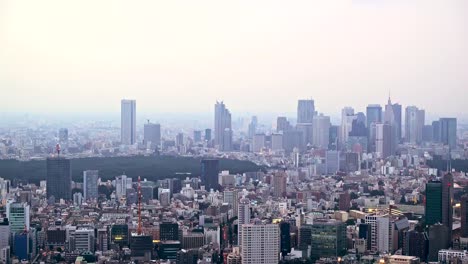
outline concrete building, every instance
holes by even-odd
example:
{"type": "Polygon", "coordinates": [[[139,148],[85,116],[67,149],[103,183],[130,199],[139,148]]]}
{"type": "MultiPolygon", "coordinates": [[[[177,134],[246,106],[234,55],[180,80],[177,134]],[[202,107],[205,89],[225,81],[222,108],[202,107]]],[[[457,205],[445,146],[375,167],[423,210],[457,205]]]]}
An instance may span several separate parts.
{"type": "Polygon", "coordinates": [[[136,143],[136,100],[129,100],[123,99],[121,102],[121,144],[126,145],[132,145],[136,143]]]}
{"type": "Polygon", "coordinates": [[[278,225],[274,224],[245,224],[241,226],[241,258],[243,264],[265,264],[278,263],[279,259],[280,247],[279,243],[280,239],[280,233],[278,225]]]}
{"type": "Polygon", "coordinates": [[[161,128],[160,124],[148,123],[144,125],[144,142],[145,146],[150,148],[151,149],[159,149],[161,144],[161,128]]]}
{"type": "Polygon", "coordinates": [[[83,172],[83,188],[84,200],[93,199],[97,199],[99,195],[98,192],[98,181],[99,175],[97,170],[88,170],[83,172]]]}
{"type": "Polygon", "coordinates": [[[319,115],[313,117],[313,121],[312,125],[313,129],[313,138],[312,142],[313,146],[324,149],[328,149],[330,134],[329,136],[331,124],[329,116],[319,115]]]}
{"type": "Polygon", "coordinates": [[[257,153],[261,152],[266,146],[266,135],[263,133],[253,134],[252,151],[252,152],[257,153]]]}
{"type": "Polygon", "coordinates": [[[215,135],[214,139],[215,141],[215,145],[218,146],[219,150],[223,151],[227,151],[231,150],[232,142],[231,112],[226,108],[223,102],[216,102],[215,107],[215,120],[214,124],[215,132],[214,130],[215,135]]]}
{"type": "Polygon", "coordinates": [[[59,202],[60,198],[68,201],[71,200],[71,171],[70,160],[60,157],[53,157],[46,160],[47,173],[47,177],[46,179],[47,183],[46,187],[47,197],[49,199],[54,196],[55,202],[59,202]]]}

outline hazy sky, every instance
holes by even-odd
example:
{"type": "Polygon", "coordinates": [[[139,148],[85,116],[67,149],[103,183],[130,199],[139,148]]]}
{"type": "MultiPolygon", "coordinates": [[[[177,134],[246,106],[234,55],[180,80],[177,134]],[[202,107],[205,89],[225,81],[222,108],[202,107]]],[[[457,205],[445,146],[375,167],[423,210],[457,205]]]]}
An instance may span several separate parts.
{"type": "Polygon", "coordinates": [[[34,1],[0,0],[0,112],[65,112],[120,111],[120,98],[132,98],[137,100],[137,109],[143,111],[186,112],[212,112],[216,100],[224,100],[232,112],[294,112],[298,98],[314,98],[319,111],[336,116],[344,105],[351,105],[361,112],[368,103],[385,103],[390,89],[393,100],[404,105],[413,104],[440,115],[468,115],[467,97],[468,91],[468,0],[377,0],[237,1],[95,1],[34,1]]]}

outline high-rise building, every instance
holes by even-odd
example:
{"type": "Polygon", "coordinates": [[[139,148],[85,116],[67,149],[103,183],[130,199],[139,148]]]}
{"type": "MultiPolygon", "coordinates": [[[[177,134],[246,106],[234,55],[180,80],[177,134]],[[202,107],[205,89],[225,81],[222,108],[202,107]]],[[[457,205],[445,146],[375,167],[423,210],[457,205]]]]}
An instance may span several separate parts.
{"type": "Polygon", "coordinates": [[[453,197],[453,187],[454,183],[452,173],[448,173],[442,177],[442,224],[445,225],[448,229],[448,237],[449,241],[448,242],[450,246],[452,242],[453,217],[453,203],[452,205],[453,197]]]}
{"type": "Polygon", "coordinates": [[[350,107],[346,107],[342,109],[341,120],[341,129],[340,133],[339,142],[340,146],[344,147],[347,141],[348,141],[349,133],[352,129],[352,124],[353,122],[357,117],[354,112],[354,109],[350,107]]]}
{"type": "Polygon", "coordinates": [[[313,139],[313,127],[312,123],[298,123],[296,126],[296,130],[300,131],[302,132],[302,136],[301,149],[306,149],[307,144],[308,145],[312,145],[313,139]]]}
{"type": "Polygon", "coordinates": [[[287,176],[285,172],[278,172],[273,175],[273,193],[274,197],[284,197],[286,194],[286,188],[287,176]]]}
{"type": "Polygon", "coordinates": [[[367,127],[368,128],[370,128],[372,123],[379,123],[383,121],[382,118],[382,108],[380,105],[376,104],[372,104],[367,106],[366,111],[367,123],[366,121],[367,127]]]}
{"type": "Polygon", "coordinates": [[[432,125],[424,125],[423,129],[422,140],[424,142],[433,142],[433,129],[432,125]]]}
{"type": "Polygon", "coordinates": [[[202,131],[198,130],[196,130],[193,132],[193,136],[194,142],[201,142],[202,140],[201,141],[202,137],[202,131]]]}
{"type": "Polygon", "coordinates": [[[54,197],[56,202],[59,202],[60,199],[71,200],[71,184],[72,180],[71,175],[71,169],[70,160],[65,158],[57,157],[47,158],[46,162],[47,172],[46,185],[47,199],[54,197]]]}
{"type": "Polygon", "coordinates": [[[184,134],[182,133],[178,133],[176,136],[176,146],[179,147],[184,146],[184,134]]]}
{"type": "Polygon", "coordinates": [[[392,105],[393,113],[394,117],[396,134],[397,144],[401,142],[402,136],[402,107],[400,104],[396,103],[392,105]]]}
{"type": "Polygon", "coordinates": [[[339,137],[339,126],[333,125],[331,127],[330,125],[329,136],[329,144],[328,149],[331,150],[337,150],[339,137]]]}
{"type": "Polygon", "coordinates": [[[258,223],[254,224],[245,224],[241,226],[241,258],[243,264],[267,264],[278,263],[280,250],[280,233],[278,225],[274,224],[263,224],[258,223]]]}
{"type": "Polygon", "coordinates": [[[376,142],[375,140],[376,151],[382,158],[386,158],[392,155],[394,150],[393,151],[392,145],[394,138],[392,134],[392,127],[390,124],[386,123],[377,123],[376,125],[375,123],[376,129],[376,142]]]}
{"type": "Polygon", "coordinates": [[[121,144],[126,145],[132,145],[136,143],[136,100],[129,100],[123,99],[121,102],[121,144]]]}
{"type": "Polygon", "coordinates": [[[432,225],[438,223],[442,223],[442,182],[438,181],[431,181],[426,184],[426,193],[425,216],[425,223],[428,225],[432,225]]]}
{"type": "Polygon", "coordinates": [[[452,149],[456,148],[457,142],[457,119],[455,118],[440,118],[439,122],[440,124],[440,140],[444,145],[448,145],[452,149]]]}
{"type": "Polygon", "coordinates": [[[425,110],[419,109],[415,106],[408,106],[406,109],[405,133],[405,140],[410,143],[416,144],[420,144],[422,141],[422,137],[423,127],[425,123],[425,110]]]}
{"type": "Polygon", "coordinates": [[[258,120],[256,116],[252,116],[251,122],[249,123],[248,130],[248,136],[251,140],[253,138],[256,133],[258,120]]]}
{"type": "Polygon", "coordinates": [[[252,152],[257,153],[261,152],[264,147],[265,149],[266,145],[266,135],[263,133],[258,133],[253,136],[252,145],[252,152]]]}
{"type": "Polygon", "coordinates": [[[303,132],[298,130],[286,130],[288,131],[283,131],[283,147],[286,153],[290,153],[296,148],[300,150],[304,149],[303,148],[303,132]]]}
{"type": "Polygon", "coordinates": [[[332,220],[320,219],[316,219],[312,225],[311,240],[311,258],[314,262],[320,258],[326,258],[342,256],[346,253],[346,227],[344,223],[338,221],[332,220]]]}
{"type": "Polygon", "coordinates": [[[313,117],[313,122],[312,124],[313,132],[312,134],[313,138],[312,140],[313,146],[324,149],[328,149],[330,136],[330,129],[331,125],[330,118],[329,116],[325,116],[321,114],[313,117]]]}
{"type": "Polygon", "coordinates": [[[344,211],[348,211],[350,208],[350,204],[351,200],[349,192],[343,192],[345,193],[341,193],[339,197],[339,210],[344,211]]]}
{"type": "Polygon", "coordinates": [[[8,218],[10,226],[10,231],[13,233],[21,233],[26,230],[29,230],[30,226],[30,207],[29,205],[25,203],[13,202],[7,202],[6,214],[8,218]]]}
{"type": "Polygon", "coordinates": [[[242,246],[242,226],[250,223],[251,214],[250,213],[250,200],[247,198],[242,198],[239,200],[238,207],[238,244],[242,246]]]}
{"type": "Polygon", "coordinates": [[[212,136],[212,130],[210,129],[205,129],[205,138],[204,136],[205,141],[209,142],[210,140],[211,142],[212,136]]]}
{"type": "Polygon", "coordinates": [[[429,238],[428,246],[428,257],[427,261],[430,262],[437,262],[438,260],[438,254],[439,250],[444,249],[448,249],[449,245],[448,240],[449,242],[448,230],[447,226],[444,225],[439,223],[436,223],[436,224],[429,226],[428,233],[428,240],[429,238]]]}
{"type": "Polygon", "coordinates": [[[121,176],[117,176],[115,180],[115,189],[116,197],[119,199],[127,195],[127,187],[132,185],[132,179],[127,177],[126,175],[119,175],[121,176]]]}
{"type": "Polygon", "coordinates": [[[468,238],[468,195],[465,194],[461,199],[461,231],[460,236],[466,238],[468,238]]]}
{"type": "Polygon", "coordinates": [[[271,150],[274,151],[278,151],[283,149],[283,134],[279,133],[273,133],[271,136],[271,150]]]}
{"type": "Polygon", "coordinates": [[[297,115],[297,123],[312,123],[313,117],[315,115],[315,111],[314,100],[310,99],[311,100],[298,100],[297,115]]]}
{"type": "Polygon", "coordinates": [[[404,238],[404,242],[402,250],[403,255],[420,257],[421,261],[425,261],[427,260],[428,250],[428,236],[426,232],[421,232],[417,230],[409,230],[411,231],[406,231],[404,238]]]}
{"type": "Polygon", "coordinates": [[[291,254],[291,238],[290,223],[285,221],[282,221],[280,224],[280,250],[283,257],[287,256],[290,252],[291,254]]]}
{"type": "MultiPolygon", "coordinates": [[[[10,236],[11,236],[10,232],[11,232],[10,228],[10,224],[8,218],[4,218],[2,222],[0,222],[0,249],[4,248],[10,245],[10,236]]],[[[23,228],[24,230],[24,227],[23,228]]]]}
{"type": "Polygon", "coordinates": [[[336,174],[340,169],[340,151],[333,151],[331,150],[326,152],[326,161],[325,159],[326,165],[326,174],[336,174]]]}
{"type": "Polygon", "coordinates": [[[84,198],[85,200],[92,199],[97,199],[98,197],[98,180],[99,176],[97,170],[88,170],[83,172],[83,188],[84,198]]]}
{"type": "Polygon", "coordinates": [[[291,126],[289,122],[286,117],[280,117],[282,116],[278,117],[277,116],[276,130],[277,132],[286,131],[291,129],[291,126]]]}
{"type": "Polygon", "coordinates": [[[116,225],[112,225],[110,234],[111,232],[110,242],[113,244],[117,244],[121,246],[128,246],[129,242],[129,232],[128,225],[126,224],[114,224],[116,225]]]}
{"type": "Polygon", "coordinates": [[[231,150],[232,142],[231,112],[226,108],[223,102],[216,102],[215,107],[215,120],[214,124],[215,132],[215,145],[217,145],[221,151],[227,151],[231,150]]]}
{"type": "Polygon", "coordinates": [[[434,121],[432,122],[433,134],[433,141],[435,142],[439,142],[441,141],[440,132],[441,132],[440,129],[440,121],[434,121]]]}
{"type": "Polygon", "coordinates": [[[210,189],[217,190],[219,186],[218,182],[219,166],[219,160],[215,159],[203,159],[201,162],[201,182],[205,187],[205,189],[209,191],[210,189]]]}
{"type": "Polygon", "coordinates": [[[164,222],[160,224],[160,239],[161,241],[170,240],[179,240],[179,227],[177,223],[168,222],[164,222]]]}
{"type": "Polygon", "coordinates": [[[95,250],[95,240],[94,229],[90,228],[79,228],[75,231],[74,236],[75,250],[80,251],[78,252],[87,251],[94,252],[95,250]]]}
{"type": "Polygon", "coordinates": [[[144,125],[144,143],[146,144],[150,144],[150,148],[153,149],[158,149],[161,144],[161,128],[160,124],[148,123],[144,125]]]}

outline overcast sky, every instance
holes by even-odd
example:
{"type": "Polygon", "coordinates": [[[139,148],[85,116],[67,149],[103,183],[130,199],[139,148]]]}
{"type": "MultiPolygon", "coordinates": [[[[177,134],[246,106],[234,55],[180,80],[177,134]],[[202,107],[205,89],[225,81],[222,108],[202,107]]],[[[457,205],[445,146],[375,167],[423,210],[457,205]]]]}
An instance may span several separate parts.
{"type": "Polygon", "coordinates": [[[393,101],[406,105],[417,105],[428,112],[442,115],[468,115],[468,0],[390,0],[222,1],[62,1],[34,1],[0,0],[0,112],[72,112],[119,111],[121,98],[136,98],[138,110],[160,112],[212,112],[215,100],[223,100],[233,112],[295,112],[298,98],[314,98],[318,111],[337,116],[342,106],[351,105],[361,112],[368,103],[385,103],[390,90],[393,101]]]}

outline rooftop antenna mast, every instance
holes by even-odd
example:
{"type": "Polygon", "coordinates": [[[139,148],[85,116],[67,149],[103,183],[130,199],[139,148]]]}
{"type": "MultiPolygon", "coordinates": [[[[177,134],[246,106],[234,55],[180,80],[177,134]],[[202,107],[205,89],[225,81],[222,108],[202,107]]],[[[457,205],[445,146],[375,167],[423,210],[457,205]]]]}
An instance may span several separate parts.
{"type": "Polygon", "coordinates": [[[142,227],[141,210],[141,180],[139,175],[138,180],[138,223],[137,234],[140,235],[142,234],[142,227]]]}

